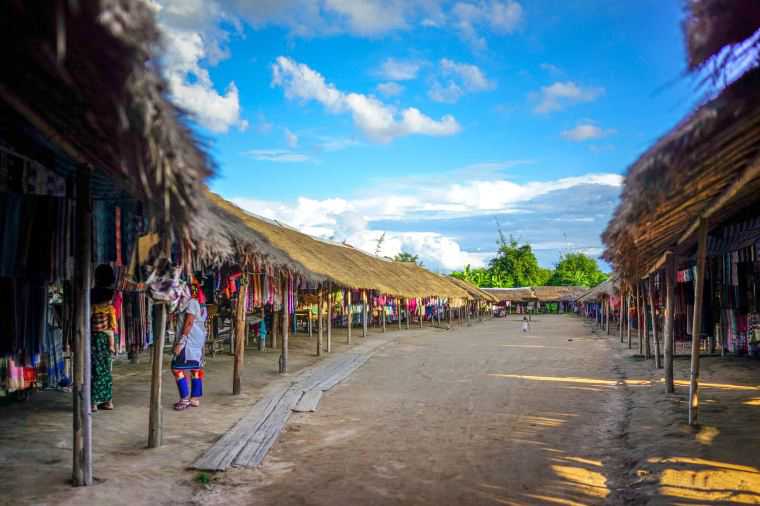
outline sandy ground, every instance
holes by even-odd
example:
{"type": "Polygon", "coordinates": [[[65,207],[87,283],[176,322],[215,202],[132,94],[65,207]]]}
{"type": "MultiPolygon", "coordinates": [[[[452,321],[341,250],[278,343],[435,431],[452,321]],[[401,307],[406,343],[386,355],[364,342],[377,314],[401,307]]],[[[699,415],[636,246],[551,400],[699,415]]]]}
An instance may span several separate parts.
{"type": "MultiPolygon", "coordinates": [[[[686,426],[686,386],[678,385],[676,395],[664,396],[660,372],[649,362],[637,359],[613,337],[599,334],[575,315],[536,316],[529,335],[520,331],[521,322],[516,316],[448,330],[430,329],[386,333],[382,338],[393,339],[344,382],[325,394],[316,413],[295,414],[258,470],[236,469],[212,475],[209,487],[200,486],[187,466],[248,410],[264,386],[276,380],[276,352],[246,354],[245,396],[231,397],[231,357],[220,356],[209,360],[204,407],[186,412],[165,411],[165,447],[146,451],[149,366],[122,363],[115,366],[117,411],[94,415],[96,486],[79,490],[69,486],[71,443],[70,395],[40,392],[27,404],[0,404],[0,496],[17,504],[235,504],[646,504],[760,503],[760,361],[746,358],[704,358],[700,427],[686,426]]],[[[312,341],[302,337],[292,346],[293,371],[315,362],[312,341]]],[[[165,377],[165,402],[168,407],[176,395],[169,371],[165,377]]],[[[676,380],[687,381],[688,359],[676,360],[676,380]]],[[[336,352],[346,348],[336,334],[336,352]]]]}

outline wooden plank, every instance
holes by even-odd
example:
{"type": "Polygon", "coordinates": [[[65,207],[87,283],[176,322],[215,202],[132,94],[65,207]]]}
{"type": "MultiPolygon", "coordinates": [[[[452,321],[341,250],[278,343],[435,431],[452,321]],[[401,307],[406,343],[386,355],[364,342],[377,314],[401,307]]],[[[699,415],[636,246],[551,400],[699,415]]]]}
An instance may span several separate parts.
{"type": "Polygon", "coordinates": [[[701,217],[698,232],[697,271],[694,286],[695,291],[691,356],[690,377],[689,405],[688,420],[690,425],[696,425],[698,418],[698,396],[699,360],[702,320],[703,291],[705,275],[705,266],[707,243],[708,224],[707,219],[701,217]]]}
{"type": "Polygon", "coordinates": [[[320,399],[321,399],[323,391],[319,389],[314,390],[310,390],[303,392],[303,395],[296,405],[293,409],[294,412],[315,412],[317,408],[320,399]]]}
{"type": "Polygon", "coordinates": [[[255,403],[251,410],[230,430],[226,433],[191,466],[195,469],[208,470],[225,470],[230,467],[240,452],[248,443],[261,425],[279,402],[288,389],[288,384],[279,383],[269,387],[261,399],[255,403]]]}
{"type": "Polygon", "coordinates": [[[248,442],[235,459],[234,464],[242,467],[255,468],[259,465],[272,446],[287,422],[296,404],[302,396],[302,391],[289,389],[285,393],[279,400],[273,409],[254,432],[253,436],[248,442]]]}

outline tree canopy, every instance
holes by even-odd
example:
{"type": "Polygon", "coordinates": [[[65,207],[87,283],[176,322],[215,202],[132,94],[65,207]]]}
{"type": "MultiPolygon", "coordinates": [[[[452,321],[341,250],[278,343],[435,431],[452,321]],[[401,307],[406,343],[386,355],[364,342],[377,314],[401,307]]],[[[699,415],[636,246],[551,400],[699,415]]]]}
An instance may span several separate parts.
{"type": "Polygon", "coordinates": [[[489,261],[488,268],[473,269],[468,264],[463,271],[454,271],[451,276],[468,281],[480,287],[491,287],[556,286],[584,286],[593,287],[608,279],[609,275],[601,271],[596,260],[583,252],[568,252],[560,254],[560,259],[555,265],[553,270],[540,267],[530,244],[520,242],[510,234],[507,239],[499,226],[498,252],[496,256],[489,261]]]}
{"type": "Polygon", "coordinates": [[[424,264],[419,260],[419,256],[408,252],[403,251],[395,255],[394,259],[395,261],[404,262],[414,263],[421,266],[424,264]]]}

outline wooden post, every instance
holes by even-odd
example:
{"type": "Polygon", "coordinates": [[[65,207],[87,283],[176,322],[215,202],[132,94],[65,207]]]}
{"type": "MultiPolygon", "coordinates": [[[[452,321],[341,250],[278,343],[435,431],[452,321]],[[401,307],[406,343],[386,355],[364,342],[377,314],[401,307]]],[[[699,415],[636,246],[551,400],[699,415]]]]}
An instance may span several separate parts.
{"type": "Polygon", "coordinates": [[[248,275],[244,274],[241,279],[241,284],[238,293],[238,298],[236,312],[235,339],[235,348],[233,370],[233,395],[239,395],[241,391],[242,373],[244,361],[245,335],[245,319],[247,292],[248,275]]]}
{"type": "Polygon", "coordinates": [[[660,348],[657,330],[656,310],[655,301],[655,292],[654,273],[649,278],[649,297],[651,313],[652,327],[652,334],[654,341],[654,349],[655,367],[660,369],[661,365],[660,348]]]}
{"type": "Polygon", "coordinates": [[[347,325],[347,343],[350,344],[351,342],[352,320],[352,313],[351,296],[352,294],[349,288],[346,292],[346,303],[347,325]]]}
{"type": "Polygon", "coordinates": [[[606,303],[606,309],[605,326],[607,335],[610,335],[610,323],[611,303],[611,296],[607,298],[606,303]]]}
{"type": "Polygon", "coordinates": [[[623,314],[626,306],[625,304],[626,296],[626,292],[624,287],[621,283],[621,293],[620,308],[618,316],[619,330],[621,344],[624,342],[624,321],[623,314]]]}
{"type": "Polygon", "coordinates": [[[424,314],[422,304],[422,298],[418,298],[417,301],[417,310],[419,318],[419,324],[421,330],[423,327],[423,316],[424,314]]]}
{"type": "Polygon", "coordinates": [[[288,374],[288,366],[289,326],[289,293],[288,295],[289,282],[288,275],[284,274],[282,285],[282,335],[281,354],[279,364],[279,373],[284,374],[288,374]]]}
{"type": "Polygon", "coordinates": [[[92,486],[91,378],[90,304],[92,228],[91,172],[88,166],[79,166],[76,180],[76,201],[75,205],[76,237],[74,265],[75,269],[73,284],[74,360],[73,385],[73,455],[72,478],[73,484],[77,486],[92,486]]]}
{"type": "Polygon", "coordinates": [[[312,311],[313,305],[310,303],[308,307],[307,320],[309,335],[310,338],[313,337],[313,332],[312,315],[313,317],[312,311]]]}
{"type": "Polygon", "coordinates": [[[327,304],[327,345],[326,350],[328,353],[332,352],[332,342],[331,338],[333,309],[333,287],[331,282],[328,283],[327,304]]]}
{"type": "Polygon", "coordinates": [[[708,224],[706,218],[700,218],[698,230],[697,271],[694,286],[695,291],[691,356],[689,404],[689,414],[688,419],[690,425],[696,425],[698,420],[698,390],[699,366],[702,323],[703,289],[705,274],[705,268],[708,228],[708,224]]]}
{"type": "Polygon", "coordinates": [[[665,357],[664,364],[665,389],[666,393],[674,393],[673,360],[674,326],[674,292],[676,279],[674,254],[671,252],[667,252],[665,265],[666,287],[666,310],[664,325],[664,353],[665,357]]]}
{"type": "Polygon", "coordinates": [[[632,347],[632,342],[631,329],[630,318],[631,298],[633,292],[629,291],[625,294],[627,295],[626,304],[625,318],[627,335],[628,347],[630,350],[632,347]]]}
{"type": "Polygon", "coordinates": [[[369,311],[367,305],[367,291],[362,289],[362,325],[363,323],[362,332],[363,332],[362,337],[367,337],[368,333],[368,327],[367,323],[369,311]]]}
{"type": "Polygon", "coordinates": [[[643,352],[643,340],[642,317],[642,313],[641,309],[642,305],[642,293],[641,286],[639,280],[636,283],[636,305],[637,325],[637,329],[639,345],[639,354],[641,355],[643,352]]]}
{"type": "Polygon", "coordinates": [[[650,336],[649,338],[649,323],[647,297],[648,292],[646,288],[646,283],[642,281],[641,285],[642,287],[642,310],[643,318],[644,340],[644,350],[646,359],[652,359],[650,336]]]}
{"type": "Polygon", "coordinates": [[[406,330],[409,330],[410,326],[410,316],[411,318],[409,307],[409,299],[407,296],[405,299],[404,297],[405,318],[406,330]]]}
{"type": "Polygon", "coordinates": [[[324,297],[322,284],[320,284],[318,291],[318,314],[317,319],[318,327],[317,350],[317,356],[321,356],[323,352],[323,318],[324,300],[323,302],[324,297]]]}
{"type": "Polygon", "coordinates": [[[382,332],[386,332],[386,321],[387,295],[385,298],[385,302],[380,306],[379,317],[382,320],[381,324],[382,332]]]}
{"type": "Polygon", "coordinates": [[[277,331],[279,326],[278,323],[278,312],[274,309],[276,304],[272,304],[273,310],[272,332],[271,335],[270,346],[273,350],[276,348],[277,338],[277,331]]]}
{"type": "Polygon", "coordinates": [[[402,299],[398,298],[396,299],[397,303],[397,307],[398,329],[400,331],[402,327],[402,321],[401,323],[402,313],[402,305],[401,300],[402,299]]]}

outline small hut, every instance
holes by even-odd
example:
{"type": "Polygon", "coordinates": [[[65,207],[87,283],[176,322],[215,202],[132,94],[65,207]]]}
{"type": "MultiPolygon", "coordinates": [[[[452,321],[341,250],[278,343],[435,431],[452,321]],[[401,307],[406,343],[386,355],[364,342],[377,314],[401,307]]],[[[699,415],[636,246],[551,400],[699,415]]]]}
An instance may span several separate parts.
{"type": "Polygon", "coordinates": [[[590,290],[585,286],[534,286],[532,288],[538,301],[541,305],[545,312],[554,312],[558,313],[573,312],[576,310],[576,303],[577,299],[590,290]]]}

